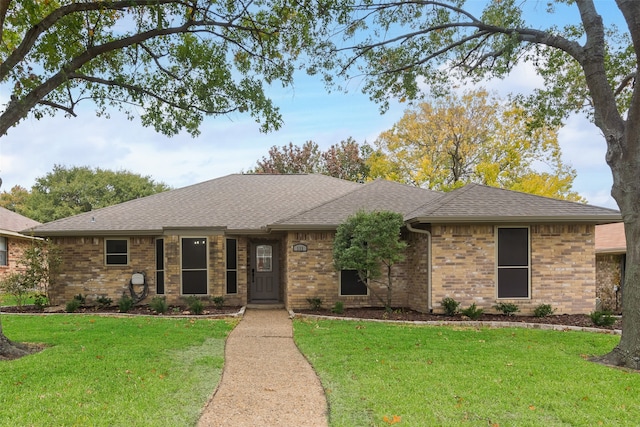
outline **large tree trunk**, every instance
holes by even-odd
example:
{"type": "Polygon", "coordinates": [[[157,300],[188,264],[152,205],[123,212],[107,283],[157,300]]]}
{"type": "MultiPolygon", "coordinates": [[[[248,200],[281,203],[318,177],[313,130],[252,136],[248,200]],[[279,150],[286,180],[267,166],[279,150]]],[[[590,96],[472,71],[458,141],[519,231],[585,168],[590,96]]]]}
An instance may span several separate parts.
{"type": "Polygon", "coordinates": [[[612,194],[620,208],[624,222],[626,242],[626,267],[623,288],[623,298],[622,335],[621,340],[617,347],[606,355],[598,359],[602,363],[618,366],[623,366],[640,371],[640,153],[640,136],[636,125],[629,121],[621,147],[625,147],[625,156],[617,157],[617,161],[610,161],[614,179],[612,194]]]}
{"type": "Polygon", "coordinates": [[[2,330],[2,324],[0,321],[0,360],[7,359],[15,359],[29,354],[29,351],[21,345],[14,343],[7,338],[4,334],[2,330]]]}

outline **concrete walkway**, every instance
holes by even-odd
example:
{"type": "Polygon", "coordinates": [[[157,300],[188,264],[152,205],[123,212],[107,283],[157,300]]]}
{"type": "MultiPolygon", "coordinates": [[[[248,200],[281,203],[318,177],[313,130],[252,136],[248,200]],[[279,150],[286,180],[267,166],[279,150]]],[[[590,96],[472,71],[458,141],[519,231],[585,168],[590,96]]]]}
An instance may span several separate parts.
{"type": "Polygon", "coordinates": [[[327,426],[327,403],[322,386],[313,369],[299,351],[293,340],[292,322],[285,310],[248,309],[240,322],[227,338],[225,350],[225,364],[221,381],[218,388],[205,408],[198,427],[221,426],[303,426],[322,427],[327,426]]]}

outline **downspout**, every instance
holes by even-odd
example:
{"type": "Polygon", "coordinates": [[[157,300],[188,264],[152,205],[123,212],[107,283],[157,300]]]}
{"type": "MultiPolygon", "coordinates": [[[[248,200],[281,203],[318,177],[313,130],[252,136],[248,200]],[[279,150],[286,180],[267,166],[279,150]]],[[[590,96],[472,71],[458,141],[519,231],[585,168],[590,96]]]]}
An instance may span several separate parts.
{"type": "Polygon", "coordinates": [[[427,230],[413,228],[410,223],[406,223],[406,226],[409,231],[420,234],[425,234],[427,237],[427,248],[428,252],[427,265],[427,285],[428,309],[430,314],[433,310],[432,303],[431,276],[432,265],[431,258],[431,254],[432,250],[431,245],[432,240],[431,231],[427,230]]]}

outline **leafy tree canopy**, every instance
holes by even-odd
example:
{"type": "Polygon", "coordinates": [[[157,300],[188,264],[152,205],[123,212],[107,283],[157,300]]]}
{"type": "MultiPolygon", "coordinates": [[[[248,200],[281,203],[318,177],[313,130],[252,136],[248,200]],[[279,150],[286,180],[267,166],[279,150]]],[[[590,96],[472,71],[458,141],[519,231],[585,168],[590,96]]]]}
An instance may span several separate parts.
{"type": "Polygon", "coordinates": [[[418,104],[415,108],[406,110],[404,116],[389,130],[382,133],[375,142],[378,151],[369,159],[372,177],[380,177],[436,190],[447,191],[471,182],[546,196],[578,201],[582,200],[578,194],[570,190],[576,172],[563,163],[556,129],[547,126],[531,128],[523,111],[518,106],[506,104],[484,90],[466,91],[462,96],[451,94],[418,104]]]}
{"type": "Polygon", "coordinates": [[[115,172],[98,168],[94,169],[87,167],[67,167],[56,165],[53,170],[43,177],[37,178],[30,192],[19,186],[13,187],[10,192],[3,192],[0,196],[0,205],[28,217],[40,222],[46,222],[70,216],[165,191],[170,189],[166,184],[154,182],[151,178],[126,171],[115,172]]]}
{"type": "Polygon", "coordinates": [[[334,267],[338,270],[357,270],[359,276],[369,289],[387,308],[391,307],[393,285],[391,270],[393,265],[403,260],[406,243],[400,240],[400,232],[404,222],[401,214],[388,211],[380,211],[370,212],[360,211],[350,217],[338,227],[334,241],[333,252],[334,267]],[[377,282],[384,278],[383,283],[387,290],[386,300],[376,294],[371,282],[377,282]]]}
{"type": "Polygon", "coordinates": [[[76,116],[78,103],[88,100],[94,101],[99,115],[107,115],[111,107],[122,110],[131,118],[139,114],[142,124],[167,135],[173,135],[184,129],[195,136],[204,116],[247,112],[260,122],[264,131],[278,128],[282,120],[277,108],[265,94],[265,87],[279,80],[284,85],[291,85],[295,60],[305,47],[312,45],[318,28],[323,28],[327,18],[326,9],[333,1],[320,1],[302,4],[294,0],[249,0],[227,1],[201,0],[124,0],[120,1],[28,0],[1,0],[0,5],[0,84],[9,89],[10,102],[0,108],[0,136],[30,114],[37,118],[58,112],[76,116]]]}
{"type": "Polygon", "coordinates": [[[274,146],[270,148],[268,157],[263,156],[257,163],[255,168],[248,172],[253,173],[289,174],[294,173],[319,173],[342,179],[358,182],[364,182],[369,177],[369,169],[367,161],[373,150],[366,142],[360,146],[353,138],[349,137],[338,144],[334,144],[325,151],[321,151],[317,143],[310,141],[305,142],[302,146],[296,146],[290,143],[281,147],[274,146]]]}

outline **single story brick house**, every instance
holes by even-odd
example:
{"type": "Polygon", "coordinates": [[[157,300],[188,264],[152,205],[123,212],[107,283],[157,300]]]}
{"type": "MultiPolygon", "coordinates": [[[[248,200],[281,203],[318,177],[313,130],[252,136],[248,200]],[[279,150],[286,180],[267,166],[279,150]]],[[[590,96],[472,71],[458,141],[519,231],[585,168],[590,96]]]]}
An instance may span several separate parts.
{"type": "Polygon", "coordinates": [[[552,305],[560,313],[587,313],[594,310],[596,299],[594,225],[620,221],[619,211],[472,184],[446,194],[382,180],[361,184],[315,174],[283,175],[234,174],[37,226],[25,232],[52,239],[62,250],[62,272],[49,292],[53,303],[64,303],[80,293],[90,299],[105,295],[115,300],[126,290],[133,272],[145,272],[150,297],[163,294],[173,304],[190,295],[223,296],[226,304],[282,303],[289,309],[309,308],[308,298],[320,298],[326,308],[341,300],[346,307],[380,305],[352,271],[335,271],[332,261],[332,243],[337,226],[358,210],[391,210],[403,214],[406,223],[401,236],[408,244],[405,260],[394,267],[393,305],[423,311],[441,312],[441,299],[452,296],[465,307],[473,303],[489,311],[498,301],[516,303],[525,314],[541,303],[552,305]]]}
{"type": "Polygon", "coordinates": [[[624,282],[626,263],[626,240],[624,228],[624,223],[618,223],[597,225],[595,229],[596,271],[596,294],[601,309],[608,310],[613,312],[620,313],[622,309],[622,286],[624,282]]]}
{"type": "Polygon", "coordinates": [[[31,244],[32,236],[19,233],[22,230],[40,225],[40,223],[2,207],[0,207],[0,280],[15,272],[19,272],[22,267],[18,265],[18,261],[22,256],[25,250],[31,244]]]}

